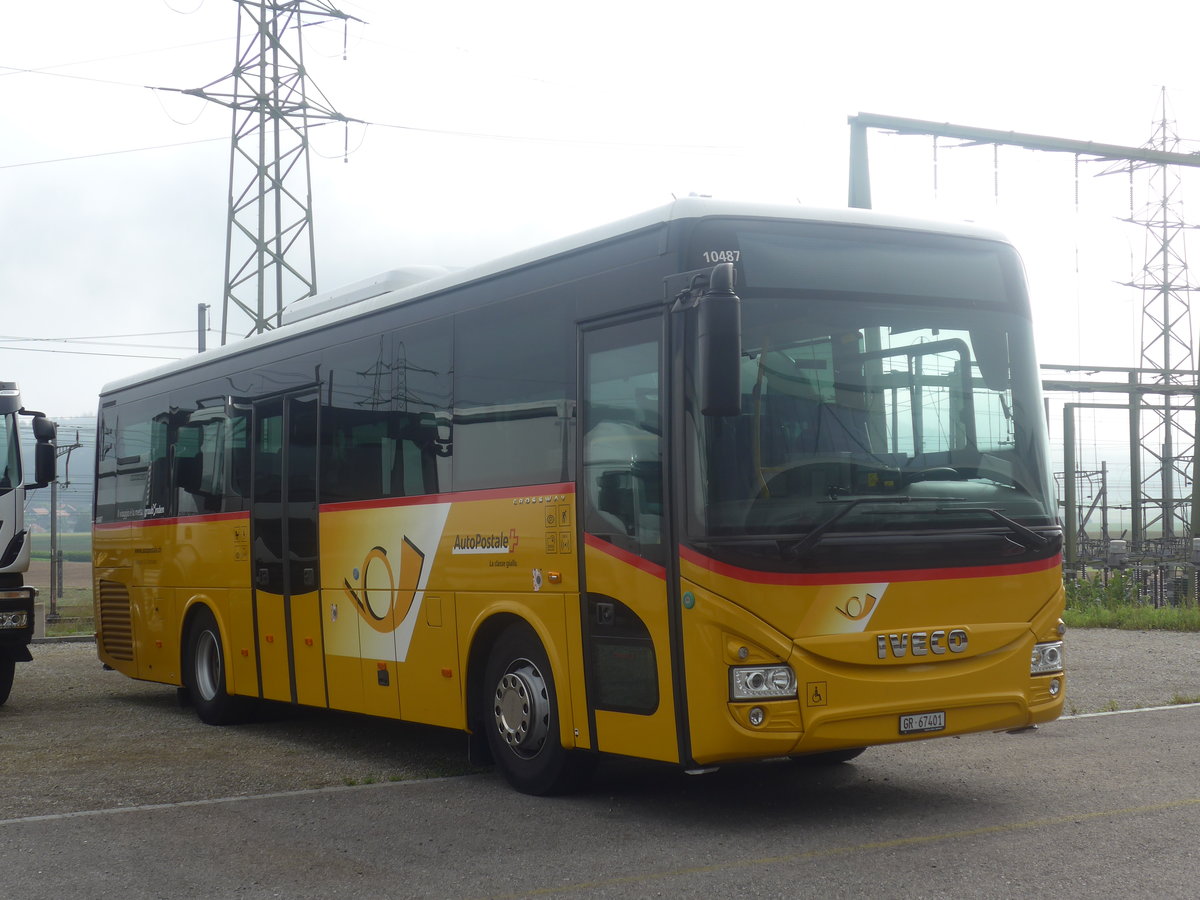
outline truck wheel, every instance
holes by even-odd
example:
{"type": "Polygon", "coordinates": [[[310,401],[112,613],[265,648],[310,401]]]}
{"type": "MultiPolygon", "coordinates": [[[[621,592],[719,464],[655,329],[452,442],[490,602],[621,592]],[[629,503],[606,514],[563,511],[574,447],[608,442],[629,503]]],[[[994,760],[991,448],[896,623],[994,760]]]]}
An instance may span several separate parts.
{"type": "Polygon", "coordinates": [[[10,694],[14,679],[15,671],[15,661],[12,657],[6,656],[0,656],[0,705],[4,705],[10,694]]]}
{"type": "Polygon", "coordinates": [[[498,768],[513,787],[526,794],[547,795],[568,793],[581,787],[596,764],[593,755],[565,749],[560,742],[559,718],[553,674],[546,654],[534,631],[525,623],[512,625],[502,632],[490,652],[486,666],[480,719],[486,732],[492,756],[498,768]]]}
{"type": "Polygon", "coordinates": [[[191,699],[200,719],[207,724],[216,725],[236,724],[249,718],[250,705],[246,699],[230,695],[226,690],[225,663],[220,631],[210,610],[203,608],[197,612],[188,630],[184,676],[191,699]]]}

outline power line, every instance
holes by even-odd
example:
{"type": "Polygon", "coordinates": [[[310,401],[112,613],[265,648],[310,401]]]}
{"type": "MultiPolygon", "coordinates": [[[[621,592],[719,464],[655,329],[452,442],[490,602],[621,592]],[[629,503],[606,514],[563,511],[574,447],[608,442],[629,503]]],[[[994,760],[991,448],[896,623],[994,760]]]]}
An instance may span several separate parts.
{"type": "Polygon", "coordinates": [[[141,50],[50,65],[33,68],[1,66],[12,71],[0,73],[0,77],[7,77],[19,74],[49,74],[51,70],[89,64],[123,59],[140,56],[171,52],[177,50],[217,43],[222,43],[232,40],[231,36],[147,50],[141,50]]]}
{"type": "Polygon", "coordinates": [[[0,69],[8,70],[6,74],[30,74],[48,77],[70,79],[124,87],[145,88],[150,86],[143,84],[85,76],[54,72],[43,70],[0,65],[0,69]]]}
{"type": "Polygon", "coordinates": [[[0,335],[0,340],[7,341],[77,341],[100,340],[115,340],[127,338],[142,338],[147,337],[170,336],[181,334],[192,334],[191,330],[175,330],[173,331],[111,335],[83,335],[68,337],[30,337],[11,335],[0,335]]]}
{"type": "Polygon", "coordinates": [[[726,152],[738,152],[745,148],[731,145],[674,144],[651,142],[606,141],[590,139],[571,139],[524,135],[518,135],[438,129],[364,121],[360,120],[363,125],[390,129],[440,135],[504,141],[545,144],[606,147],[622,147],[634,149],[695,150],[726,152]]]}
{"type": "Polygon", "coordinates": [[[134,359],[178,360],[180,356],[164,356],[116,353],[103,353],[95,351],[78,351],[39,347],[24,347],[6,346],[5,350],[14,351],[53,353],[65,355],[80,355],[134,359]]]}
{"type": "MultiPolygon", "coordinates": [[[[118,343],[112,344],[99,341],[93,341],[69,339],[15,339],[15,342],[22,342],[30,340],[36,342],[78,345],[90,345],[110,348],[127,347],[145,349],[190,351],[190,347],[186,347],[138,343],[118,343]]],[[[11,346],[10,340],[0,339],[0,343],[6,347],[11,346]]]]}
{"type": "Polygon", "coordinates": [[[0,165],[0,169],[7,169],[74,161],[156,150],[173,148],[228,140],[228,136],[222,136],[168,144],[154,145],[88,154],[83,155],[0,165]]]}

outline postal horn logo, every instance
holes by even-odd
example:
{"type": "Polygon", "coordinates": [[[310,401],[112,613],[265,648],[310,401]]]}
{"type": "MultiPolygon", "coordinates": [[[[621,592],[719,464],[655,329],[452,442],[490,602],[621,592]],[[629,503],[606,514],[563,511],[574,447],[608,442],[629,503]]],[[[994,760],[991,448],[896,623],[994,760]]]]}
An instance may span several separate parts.
{"type": "Polygon", "coordinates": [[[878,603],[878,597],[870,593],[865,593],[865,599],[857,595],[849,597],[842,606],[835,606],[836,610],[848,619],[855,621],[868,619],[878,603]]]}
{"type": "Polygon", "coordinates": [[[395,631],[408,614],[415,599],[425,559],[424,554],[405,536],[400,547],[399,571],[395,572],[386,548],[377,545],[369,550],[361,567],[353,570],[353,579],[343,579],[343,589],[346,596],[353,603],[363,620],[375,631],[386,634],[395,631]]]}

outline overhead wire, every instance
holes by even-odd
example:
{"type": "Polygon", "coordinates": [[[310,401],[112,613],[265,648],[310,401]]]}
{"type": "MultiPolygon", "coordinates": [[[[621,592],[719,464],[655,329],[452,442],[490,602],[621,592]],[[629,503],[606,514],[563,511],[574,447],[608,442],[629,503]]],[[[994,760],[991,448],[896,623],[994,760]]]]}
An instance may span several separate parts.
{"type": "Polygon", "coordinates": [[[151,87],[148,85],[130,82],[57,72],[53,72],[42,69],[34,69],[4,65],[0,64],[0,69],[8,70],[5,74],[28,74],[82,81],[125,87],[142,88],[151,87]]]}
{"type": "Polygon", "coordinates": [[[124,358],[165,359],[176,359],[178,356],[154,356],[141,354],[115,353],[81,350],[71,350],[60,347],[44,346],[48,344],[69,345],[87,345],[115,349],[123,347],[169,351],[191,352],[191,347],[167,346],[149,343],[104,343],[104,341],[120,341],[124,339],[175,336],[193,333],[189,330],[174,330],[172,331],[115,335],[94,335],[71,337],[32,337],[12,335],[0,335],[0,344],[6,350],[17,350],[29,352],[63,353],[73,355],[115,356],[124,358]],[[16,346],[16,344],[41,344],[42,346],[16,346]]]}
{"type": "Polygon", "coordinates": [[[192,334],[191,330],[174,330],[170,331],[111,335],[81,335],[63,338],[26,337],[11,335],[0,335],[0,341],[25,341],[94,340],[135,338],[169,336],[184,334],[192,334]]]}
{"type": "Polygon", "coordinates": [[[164,5],[173,12],[183,15],[192,15],[199,11],[205,4],[205,0],[198,0],[196,6],[191,10],[181,10],[176,8],[169,3],[168,0],[163,0],[164,5]]]}
{"type": "MultiPolygon", "coordinates": [[[[567,146],[698,151],[703,152],[739,152],[745,148],[727,145],[693,144],[603,140],[584,138],[560,138],[537,135],[510,134],[459,129],[443,129],[367,120],[347,117],[344,124],[356,122],[364,126],[362,137],[353,149],[349,148],[348,133],[345,147],[336,155],[313,151],[323,159],[346,158],[362,148],[370,126],[413,133],[482,140],[567,146]]],[[[126,81],[50,71],[54,69],[227,41],[233,38],[219,38],[148,51],[137,51],[35,68],[12,66],[0,64],[0,77],[19,74],[29,74],[83,81],[106,85],[147,89],[153,91],[165,115],[176,125],[193,125],[204,114],[205,104],[191,121],[179,120],[169,112],[158,94],[163,91],[184,92],[177,89],[126,81]]],[[[228,140],[228,135],[219,137],[138,147],[15,163],[0,164],[0,169],[7,169],[74,161],[228,140]]],[[[390,45],[361,36],[358,39],[386,47],[390,45]]],[[[328,123],[312,123],[309,128],[328,123]]]]}
{"type": "Polygon", "coordinates": [[[7,77],[19,74],[53,74],[50,70],[100,62],[104,62],[160,53],[165,53],[215,43],[221,43],[231,41],[234,37],[228,36],[220,38],[215,38],[147,50],[139,50],[68,62],[30,68],[0,66],[0,67],[13,70],[8,72],[0,72],[0,77],[7,77]]]}
{"type": "MultiPolygon", "coordinates": [[[[184,347],[138,343],[106,343],[99,341],[85,341],[66,339],[32,339],[33,342],[45,344],[78,345],[96,346],[109,348],[126,347],[163,350],[186,350],[190,348],[184,347]]],[[[52,350],[47,347],[33,347],[23,348],[13,347],[11,343],[25,343],[24,339],[14,342],[0,341],[5,349],[52,350]]]]}
{"type": "Polygon", "coordinates": [[[179,355],[171,356],[149,355],[121,353],[105,353],[94,351],[77,351],[53,348],[37,347],[24,347],[6,346],[4,350],[13,351],[55,353],[65,355],[79,355],[133,359],[172,360],[181,359],[179,355]]]}
{"type": "Polygon", "coordinates": [[[74,161],[156,150],[173,148],[229,140],[228,134],[223,136],[157,145],[150,145],[134,148],[100,152],[75,156],[38,160],[27,161],[18,163],[0,164],[0,169],[7,169],[74,161]]]}

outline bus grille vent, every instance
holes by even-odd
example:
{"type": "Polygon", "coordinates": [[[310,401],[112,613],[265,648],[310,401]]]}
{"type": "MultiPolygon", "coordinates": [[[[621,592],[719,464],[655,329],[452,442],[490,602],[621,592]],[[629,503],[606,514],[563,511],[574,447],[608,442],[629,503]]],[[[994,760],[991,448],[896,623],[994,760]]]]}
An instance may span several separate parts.
{"type": "Polygon", "coordinates": [[[133,661],[133,642],[130,600],[128,588],[119,582],[99,580],[100,614],[99,631],[104,652],[115,660],[133,661]]]}

